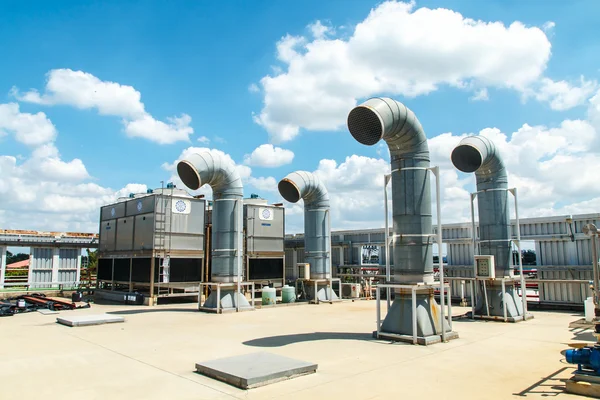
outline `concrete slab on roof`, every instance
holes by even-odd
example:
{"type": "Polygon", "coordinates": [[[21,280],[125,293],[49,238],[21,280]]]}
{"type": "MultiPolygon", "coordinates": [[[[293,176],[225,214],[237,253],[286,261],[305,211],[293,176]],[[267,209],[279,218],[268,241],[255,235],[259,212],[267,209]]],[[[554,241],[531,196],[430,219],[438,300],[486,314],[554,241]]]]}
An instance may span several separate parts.
{"type": "Polygon", "coordinates": [[[258,352],[249,354],[224,358],[204,362],[196,363],[196,371],[211,378],[225,382],[242,389],[248,389],[263,386],[285,380],[316,372],[318,365],[316,364],[278,355],[266,352],[258,352]]]}
{"type": "Polygon", "coordinates": [[[88,326],[93,325],[99,325],[111,323],[115,323],[124,322],[124,317],[117,316],[113,315],[103,314],[99,314],[97,315],[84,315],[68,316],[58,317],[57,322],[64,325],[72,327],[88,326]]]}

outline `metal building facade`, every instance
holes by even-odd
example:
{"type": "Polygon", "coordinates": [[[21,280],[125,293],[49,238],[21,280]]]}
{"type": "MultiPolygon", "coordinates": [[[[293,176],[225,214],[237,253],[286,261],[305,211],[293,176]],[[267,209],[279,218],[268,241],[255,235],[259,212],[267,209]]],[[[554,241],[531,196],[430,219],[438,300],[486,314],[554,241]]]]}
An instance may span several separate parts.
{"type": "MultiPolygon", "coordinates": [[[[520,219],[521,242],[534,242],[538,279],[552,280],[557,279],[582,280],[592,280],[592,262],[591,239],[582,232],[582,227],[590,222],[600,227],[600,214],[583,214],[520,219]]],[[[473,240],[471,223],[455,223],[442,225],[442,235],[446,254],[447,264],[445,268],[447,276],[462,277],[473,277],[473,240]]],[[[332,265],[359,265],[358,257],[361,246],[366,244],[384,246],[384,229],[370,229],[366,230],[336,231],[332,232],[332,265]]],[[[566,283],[539,283],[539,302],[544,303],[569,304],[580,304],[592,294],[589,285],[566,283]]],[[[302,234],[286,235],[286,270],[292,272],[296,263],[304,262],[302,234]]],[[[462,286],[459,281],[452,283],[452,293],[457,294],[463,290],[469,295],[469,284],[462,286]]],[[[512,235],[516,239],[516,223],[512,220],[512,235]]],[[[385,252],[381,251],[380,265],[385,265],[385,252]]],[[[390,259],[394,250],[390,245],[390,259]]]]}

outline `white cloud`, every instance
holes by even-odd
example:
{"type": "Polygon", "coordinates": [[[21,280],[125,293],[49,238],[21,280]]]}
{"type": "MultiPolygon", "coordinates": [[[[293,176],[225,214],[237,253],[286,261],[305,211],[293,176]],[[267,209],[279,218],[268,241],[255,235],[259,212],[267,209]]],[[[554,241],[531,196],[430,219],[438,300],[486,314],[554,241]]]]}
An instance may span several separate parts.
{"type": "Polygon", "coordinates": [[[315,39],[321,39],[325,38],[326,34],[330,32],[331,32],[331,28],[322,24],[320,20],[317,20],[315,23],[308,25],[308,27],[312,34],[315,39]]]}
{"type": "Polygon", "coordinates": [[[391,95],[418,96],[437,90],[440,85],[449,85],[461,88],[476,86],[482,88],[490,86],[524,91],[541,77],[550,56],[550,43],[542,29],[515,22],[507,26],[500,22],[475,21],[448,9],[415,8],[413,3],[387,1],[374,8],[363,22],[358,24],[348,39],[339,38],[308,40],[302,36],[286,35],[277,44],[277,57],[284,65],[283,70],[261,78],[264,95],[263,110],[253,119],[267,130],[273,143],[285,142],[297,136],[301,128],[309,130],[334,130],[343,126],[348,112],[360,99],[384,92],[391,95]]]}
{"type": "Polygon", "coordinates": [[[54,142],[57,132],[53,124],[43,113],[33,114],[21,113],[17,104],[2,104],[0,108],[0,128],[14,134],[14,139],[33,147],[30,154],[24,156],[0,155],[0,196],[2,207],[0,214],[0,227],[7,229],[28,229],[50,231],[68,231],[97,232],[99,210],[101,206],[116,200],[120,193],[108,188],[89,182],[91,178],[82,160],[76,158],[69,161],[63,160],[54,142]]]}
{"type": "Polygon", "coordinates": [[[184,114],[179,117],[171,117],[167,118],[168,123],[156,120],[147,114],[142,117],[133,121],[125,122],[125,132],[131,137],[140,137],[148,139],[160,144],[169,144],[178,141],[188,141],[190,136],[193,132],[193,128],[190,127],[191,119],[190,115],[184,114]]]}
{"type": "Polygon", "coordinates": [[[210,143],[210,139],[209,138],[205,136],[202,136],[197,139],[198,142],[207,144],[210,143]]]}
{"type": "Polygon", "coordinates": [[[131,86],[108,81],[103,81],[89,73],[67,69],[55,69],[48,72],[44,94],[34,89],[21,94],[16,87],[12,87],[11,94],[21,101],[45,105],[67,105],[82,109],[96,109],[100,115],[116,116],[122,118],[126,134],[131,137],[141,137],[162,144],[167,144],[179,141],[189,141],[189,136],[194,132],[190,125],[191,119],[190,115],[183,114],[179,117],[167,118],[167,123],[158,121],[147,112],[141,100],[141,93],[131,86]]]}
{"type": "Polygon", "coordinates": [[[264,191],[269,192],[278,193],[278,183],[274,177],[260,177],[256,178],[251,176],[248,179],[248,184],[252,186],[260,191],[264,191]]]}
{"type": "Polygon", "coordinates": [[[570,109],[576,106],[583,105],[590,97],[598,87],[597,81],[586,81],[582,75],[578,85],[570,83],[566,81],[554,81],[548,78],[543,78],[537,91],[532,94],[537,100],[548,102],[553,110],[561,111],[570,109]]]}
{"type": "MultiPolygon", "coordinates": [[[[597,166],[600,162],[600,92],[589,101],[589,118],[581,120],[566,120],[554,127],[524,124],[514,132],[506,134],[497,128],[485,128],[477,132],[466,134],[443,133],[428,140],[432,166],[439,166],[441,173],[442,207],[442,221],[446,223],[470,221],[470,205],[469,194],[475,190],[475,175],[459,173],[452,164],[450,154],[461,139],[468,135],[479,134],[489,137],[500,151],[508,172],[509,186],[518,188],[520,217],[530,217],[566,214],[597,213],[600,205],[600,188],[597,184],[597,166]]],[[[389,162],[383,159],[352,155],[339,164],[333,160],[321,160],[315,172],[325,183],[331,198],[332,225],[335,230],[383,227],[383,175],[389,171],[389,162]]],[[[302,232],[302,213],[288,213],[286,209],[286,221],[290,232],[302,232]]],[[[435,179],[431,176],[432,201],[435,199],[435,179]]],[[[435,218],[435,204],[432,209],[435,218]]]]}
{"type": "Polygon", "coordinates": [[[37,149],[23,162],[18,162],[16,157],[0,154],[0,195],[3,211],[0,215],[0,226],[6,229],[34,229],[50,231],[70,231],[97,232],[99,210],[101,206],[116,200],[118,195],[113,189],[100,186],[94,183],[84,181],[90,179],[82,160],[76,159],[68,162],[62,161],[54,145],[50,144],[37,149]]]}
{"type": "Polygon", "coordinates": [[[547,21],[542,25],[542,29],[547,33],[551,31],[555,26],[556,25],[555,22],[551,21],[547,21]]]}
{"type": "Polygon", "coordinates": [[[260,88],[254,83],[253,83],[249,85],[248,90],[248,91],[252,93],[256,93],[260,91],[260,88]]]}
{"type": "Polygon", "coordinates": [[[283,149],[279,147],[275,147],[270,144],[263,144],[258,147],[250,154],[245,156],[244,163],[251,166],[266,167],[277,167],[291,163],[294,158],[294,154],[291,150],[283,149]]]}
{"type": "Polygon", "coordinates": [[[7,104],[0,104],[0,134],[13,133],[16,140],[29,146],[36,146],[53,141],[56,137],[57,133],[56,128],[43,112],[39,112],[34,114],[20,112],[19,104],[15,103],[9,103],[7,104]]]}
{"type": "Polygon", "coordinates": [[[474,94],[470,99],[474,101],[485,101],[489,100],[488,92],[487,88],[482,88],[478,90],[474,93],[474,94]]]}

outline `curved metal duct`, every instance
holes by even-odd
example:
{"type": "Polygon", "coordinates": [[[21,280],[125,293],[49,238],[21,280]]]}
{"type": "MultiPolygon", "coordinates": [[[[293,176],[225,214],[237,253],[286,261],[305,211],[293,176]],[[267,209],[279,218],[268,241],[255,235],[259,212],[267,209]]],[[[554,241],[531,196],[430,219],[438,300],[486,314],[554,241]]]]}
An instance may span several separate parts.
{"type": "Polygon", "coordinates": [[[422,127],[414,113],[401,103],[388,98],[372,98],[352,110],[348,116],[348,128],[353,137],[359,142],[366,145],[374,145],[381,139],[385,140],[390,150],[393,212],[393,233],[407,235],[393,238],[393,252],[394,278],[396,282],[409,284],[424,282],[433,283],[433,263],[431,238],[427,235],[432,234],[432,216],[429,172],[430,160],[427,139],[422,127]]]}
{"type": "MultiPolygon", "coordinates": [[[[371,146],[383,139],[389,147],[391,163],[393,230],[393,252],[394,282],[402,284],[433,283],[432,226],[431,200],[429,172],[430,162],[427,138],[419,121],[413,112],[401,103],[389,98],[372,98],[352,109],[347,118],[348,129],[354,138],[362,144],[371,146]]],[[[410,290],[396,290],[395,300],[382,325],[382,331],[407,335],[412,335],[412,314],[410,290]]],[[[423,337],[441,333],[439,308],[433,296],[433,290],[425,289],[417,292],[417,335],[423,337]]],[[[445,323],[444,329],[448,332],[449,328],[445,323]]]]}
{"type": "MultiPolygon", "coordinates": [[[[512,255],[507,173],[503,161],[497,148],[491,140],[483,136],[471,136],[462,139],[452,152],[451,157],[452,162],[456,168],[465,173],[475,172],[477,189],[480,247],[480,254],[494,256],[496,277],[514,276],[511,266],[511,255],[512,255]]],[[[492,283],[487,290],[490,311],[490,315],[503,316],[501,283],[492,283]]],[[[506,293],[507,315],[511,317],[522,315],[522,301],[517,301],[519,296],[514,292],[512,282],[506,282],[506,293]]],[[[476,309],[480,312],[486,306],[484,298],[480,297],[476,309]]]]}
{"type": "Polygon", "coordinates": [[[324,185],[316,175],[306,171],[296,171],[288,175],[279,182],[278,189],[283,198],[288,202],[295,203],[302,199],[304,200],[304,230],[305,252],[305,261],[310,264],[311,279],[327,279],[331,278],[330,253],[331,242],[330,237],[330,226],[329,213],[330,205],[328,192],[324,185]]]}
{"type": "Polygon", "coordinates": [[[238,268],[241,268],[236,252],[241,251],[239,238],[242,233],[241,227],[243,226],[238,209],[241,205],[241,201],[243,197],[243,187],[241,179],[234,165],[217,154],[205,151],[200,153],[191,154],[188,158],[179,162],[177,166],[177,171],[180,178],[187,187],[193,190],[199,189],[202,185],[207,184],[212,187],[213,192],[212,227],[212,266],[211,281],[216,282],[237,282],[238,268]]]}
{"type": "MultiPolygon", "coordinates": [[[[222,156],[208,151],[192,154],[177,164],[177,171],[180,178],[185,185],[192,190],[198,190],[202,185],[207,184],[212,187],[213,193],[212,225],[211,282],[237,282],[242,280],[243,273],[242,252],[243,215],[242,210],[243,188],[242,181],[234,165],[222,156]]],[[[236,302],[231,296],[231,291],[221,290],[221,303],[223,308],[228,308],[236,302]]],[[[215,292],[214,290],[205,303],[204,307],[217,307],[215,292]]],[[[240,295],[240,301],[244,306],[249,305],[244,297],[240,295]]]]}

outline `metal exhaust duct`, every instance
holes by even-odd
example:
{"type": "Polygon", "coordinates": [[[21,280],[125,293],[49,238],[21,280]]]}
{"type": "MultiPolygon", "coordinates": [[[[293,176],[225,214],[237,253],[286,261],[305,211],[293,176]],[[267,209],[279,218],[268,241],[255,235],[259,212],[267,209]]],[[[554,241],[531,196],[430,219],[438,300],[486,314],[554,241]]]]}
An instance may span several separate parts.
{"type": "MultiPolygon", "coordinates": [[[[278,183],[278,189],[282,197],[288,202],[295,203],[303,198],[304,204],[304,227],[305,261],[310,264],[310,280],[331,279],[331,263],[330,254],[331,246],[330,223],[330,204],[327,189],[317,176],[307,171],[296,171],[288,175],[278,183]]],[[[337,298],[333,290],[320,289],[316,295],[321,301],[330,300],[329,296],[337,298]]],[[[315,296],[311,292],[310,296],[315,296]]]]}
{"type": "MultiPolygon", "coordinates": [[[[452,162],[457,169],[466,173],[475,172],[477,191],[479,223],[480,249],[480,255],[493,255],[495,262],[495,274],[498,278],[514,275],[511,266],[512,249],[511,244],[511,230],[509,208],[507,172],[499,152],[493,142],[484,136],[472,136],[462,139],[452,152],[451,157],[452,162]]],[[[486,289],[490,315],[503,317],[503,295],[506,301],[507,317],[514,317],[523,315],[523,308],[520,296],[516,293],[512,282],[507,282],[504,294],[502,292],[501,283],[493,281],[486,289]]],[[[485,297],[480,294],[477,300],[476,313],[487,314],[485,297]]]]}
{"type": "MultiPolygon", "coordinates": [[[[241,281],[243,274],[242,250],[243,216],[242,210],[243,188],[242,181],[234,165],[219,154],[203,151],[203,152],[191,154],[188,158],[180,161],[177,166],[178,175],[184,184],[191,190],[197,190],[206,183],[213,189],[211,270],[211,281],[227,283],[241,281]]],[[[221,292],[221,304],[223,308],[236,308],[233,290],[223,290],[221,292]]],[[[204,307],[217,308],[216,291],[213,291],[205,302],[204,307]]],[[[250,307],[245,297],[240,295],[240,307],[250,307]]]]}
{"type": "MultiPolygon", "coordinates": [[[[430,162],[427,138],[421,125],[414,113],[401,103],[389,98],[372,98],[350,111],[347,120],[348,128],[353,137],[362,144],[371,146],[384,139],[390,150],[391,166],[393,224],[393,250],[394,282],[402,284],[433,283],[432,226],[431,198],[429,172],[430,162]]],[[[412,335],[411,290],[396,290],[395,299],[381,327],[382,331],[404,335],[412,335]]],[[[433,296],[433,290],[426,289],[417,291],[417,336],[424,337],[441,334],[439,307],[433,296]]],[[[444,321],[444,330],[450,331],[446,321],[444,321]]]]}

